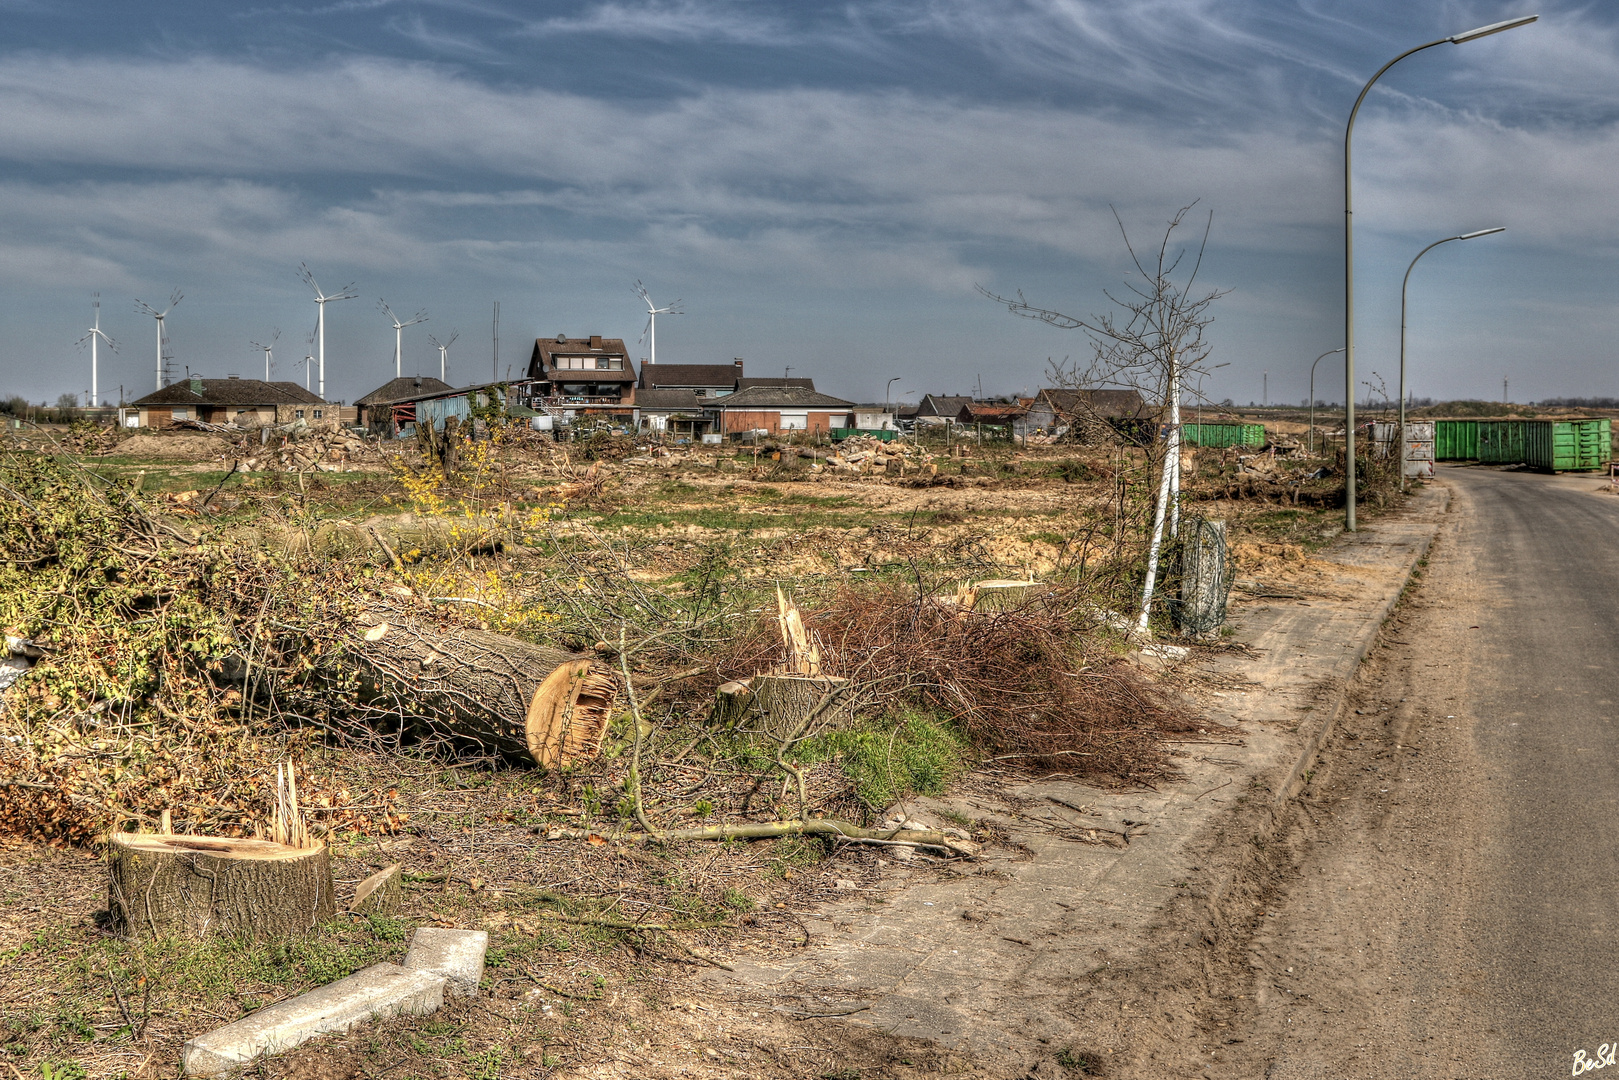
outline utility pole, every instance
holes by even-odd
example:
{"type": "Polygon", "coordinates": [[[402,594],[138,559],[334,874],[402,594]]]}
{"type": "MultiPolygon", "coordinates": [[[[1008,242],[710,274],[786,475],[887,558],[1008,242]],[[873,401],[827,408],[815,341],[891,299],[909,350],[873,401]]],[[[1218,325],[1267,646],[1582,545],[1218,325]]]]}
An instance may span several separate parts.
{"type": "Polygon", "coordinates": [[[1268,408],[1268,369],[1262,374],[1262,405],[1268,408]]]}
{"type": "Polygon", "coordinates": [[[499,371],[499,314],[500,304],[498,300],[493,303],[492,328],[492,382],[498,381],[499,371]]]}
{"type": "Polygon", "coordinates": [[[1502,403],[1509,403],[1508,388],[1508,378],[1504,376],[1503,379],[1503,386],[1502,403]]]}

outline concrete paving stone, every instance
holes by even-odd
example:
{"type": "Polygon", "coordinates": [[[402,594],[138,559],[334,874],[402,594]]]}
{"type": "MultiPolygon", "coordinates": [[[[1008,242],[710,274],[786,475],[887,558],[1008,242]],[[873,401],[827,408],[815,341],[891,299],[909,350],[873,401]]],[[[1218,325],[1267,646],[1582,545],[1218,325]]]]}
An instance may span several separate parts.
{"type": "Polygon", "coordinates": [[[482,977],[489,937],[487,932],[451,928],[421,927],[413,935],[411,945],[403,961],[403,967],[439,974],[449,979],[449,991],[453,997],[476,997],[482,977]]]}
{"type": "Polygon", "coordinates": [[[298,997],[272,1005],[238,1021],[186,1042],[181,1053],[186,1075],[206,1077],[220,1076],[239,1070],[260,1057],[290,1049],[323,1034],[342,1033],[369,1019],[432,1013],[442,1006],[447,979],[431,972],[410,970],[392,963],[380,963],[298,997]]]}

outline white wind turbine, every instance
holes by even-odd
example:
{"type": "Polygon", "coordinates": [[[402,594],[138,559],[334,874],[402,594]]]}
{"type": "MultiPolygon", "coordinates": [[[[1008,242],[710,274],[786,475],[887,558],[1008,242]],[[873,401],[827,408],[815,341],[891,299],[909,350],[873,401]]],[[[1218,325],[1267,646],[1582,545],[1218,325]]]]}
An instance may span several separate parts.
{"type": "Polygon", "coordinates": [[[318,305],[316,336],[318,340],[318,395],[324,400],[324,303],[356,298],[359,294],[353,290],[354,282],[349,283],[336,293],[329,295],[323,293],[306,263],[302,263],[299,277],[315,292],[314,302],[318,305]]]}
{"type": "Polygon", "coordinates": [[[447,381],[447,353],[448,349],[458,337],[458,330],[452,329],[448,339],[441,343],[433,335],[429,334],[429,341],[441,354],[441,381],[447,381]]]}
{"type": "Polygon", "coordinates": [[[270,381],[273,346],[280,336],[280,329],[274,329],[270,344],[266,345],[255,342],[249,342],[253,347],[266,352],[265,382],[270,381]]]}
{"type": "Polygon", "coordinates": [[[390,320],[396,332],[396,348],[395,352],[396,368],[396,378],[402,377],[402,331],[404,327],[428,321],[428,316],[425,309],[418,310],[412,318],[406,321],[400,321],[387,304],[385,300],[379,299],[379,308],[390,320]]]}
{"type": "Polygon", "coordinates": [[[684,313],[677,306],[682,302],[678,299],[661,308],[654,304],[641,281],[637,280],[634,286],[635,292],[647,306],[649,318],[640,340],[648,342],[649,346],[648,364],[655,364],[655,319],[658,314],[678,315],[684,313]]]}
{"type": "Polygon", "coordinates": [[[97,338],[105,341],[109,348],[116,352],[118,344],[99,328],[99,293],[94,293],[93,298],[93,324],[77,342],[81,346],[88,340],[92,357],[92,381],[90,407],[95,408],[99,402],[97,338]]]}
{"type": "Polygon", "coordinates": [[[138,312],[144,312],[154,317],[156,321],[157,348],[156,365],[156,389],[161,390],[163,386],[164,368],[164,346],[170,341],[164,334],[166,316],[183,298],[183,293],[177,288],[171,296],[167,308],[160,312],[137,298],[135,302],[138,312]]]}

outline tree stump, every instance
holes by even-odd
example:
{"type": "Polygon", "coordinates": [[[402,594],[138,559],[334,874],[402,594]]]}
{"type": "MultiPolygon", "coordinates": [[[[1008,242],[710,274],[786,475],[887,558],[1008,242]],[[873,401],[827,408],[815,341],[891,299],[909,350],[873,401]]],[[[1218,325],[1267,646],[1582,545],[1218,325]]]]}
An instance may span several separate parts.
{"type": "Polygon", "coordinates": [[[724,684],[718,689],[714,717],[718,723],[736,725],[751,723],[776,740],[791,740],[812,730],[840,726],[852,720],[853,712],[847,691],[848,679],[778,674],[762,674],[724,684]],[[827,702],[828,695],[839,695],[827,702]],[[818,708],[822,711],[811,718],[818,708]]]}
{"type": "Polygon", "coordinates": [[[403,899],[402,864],[394,863],[361,882],[349,907],[350,912],[366,915],[390,915],[398,908],[403,899]]]}
{"type": "Polygon", "coordinates": [[[302,849],[264,840],[157,834],[116,834],[110,838],[108,859],[109,907],[116,932],[155,939],[171,936],[199,937],[208,934],[253,938],[288,937],[308,933],[334,916],[336,910],[329,854],[323,843],[302,849]]]}

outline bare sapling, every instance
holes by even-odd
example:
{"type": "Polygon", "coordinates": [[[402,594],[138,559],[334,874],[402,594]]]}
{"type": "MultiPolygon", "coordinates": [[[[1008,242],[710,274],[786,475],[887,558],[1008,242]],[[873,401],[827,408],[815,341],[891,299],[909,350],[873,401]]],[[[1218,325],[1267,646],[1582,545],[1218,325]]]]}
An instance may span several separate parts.
{"type": "Polygon", "coordinates": [[[1104,293],[1117,309],[1082,318],[1029,304],[1021,293],[1009,298],[979,287],[981,292],[1016,315],[1037,320],[1059,328],[1082,330],[1089,339],[1094,353],[1089,367],[1059,366],[1055,371],[1059,382],[1073,388],[1094,389],[1104,386],[1127,386],[1160,403],[1166,435],[1159,458],[1159,474],[1138,617],[1134,629],[1137,636],[1147,636],[1162,547],[1166,533],[1173,539],[1179,523],[1181,397],[1187,376],[1204,373],[1212,348],[1203,335],[1213,320],[1211,306],[1225,291],[1194,292],[1212,224],[1211,211],[1194,260],[1183,281],[1176,278],[1187,251],[1170,246],[1195,203],[1182,207],[1168,223],[1155,258],[1146,261],[1132,243],[1116,209],[1113,214],[1139,280],[1126,279],[1126,294],[1104,293]]]}

